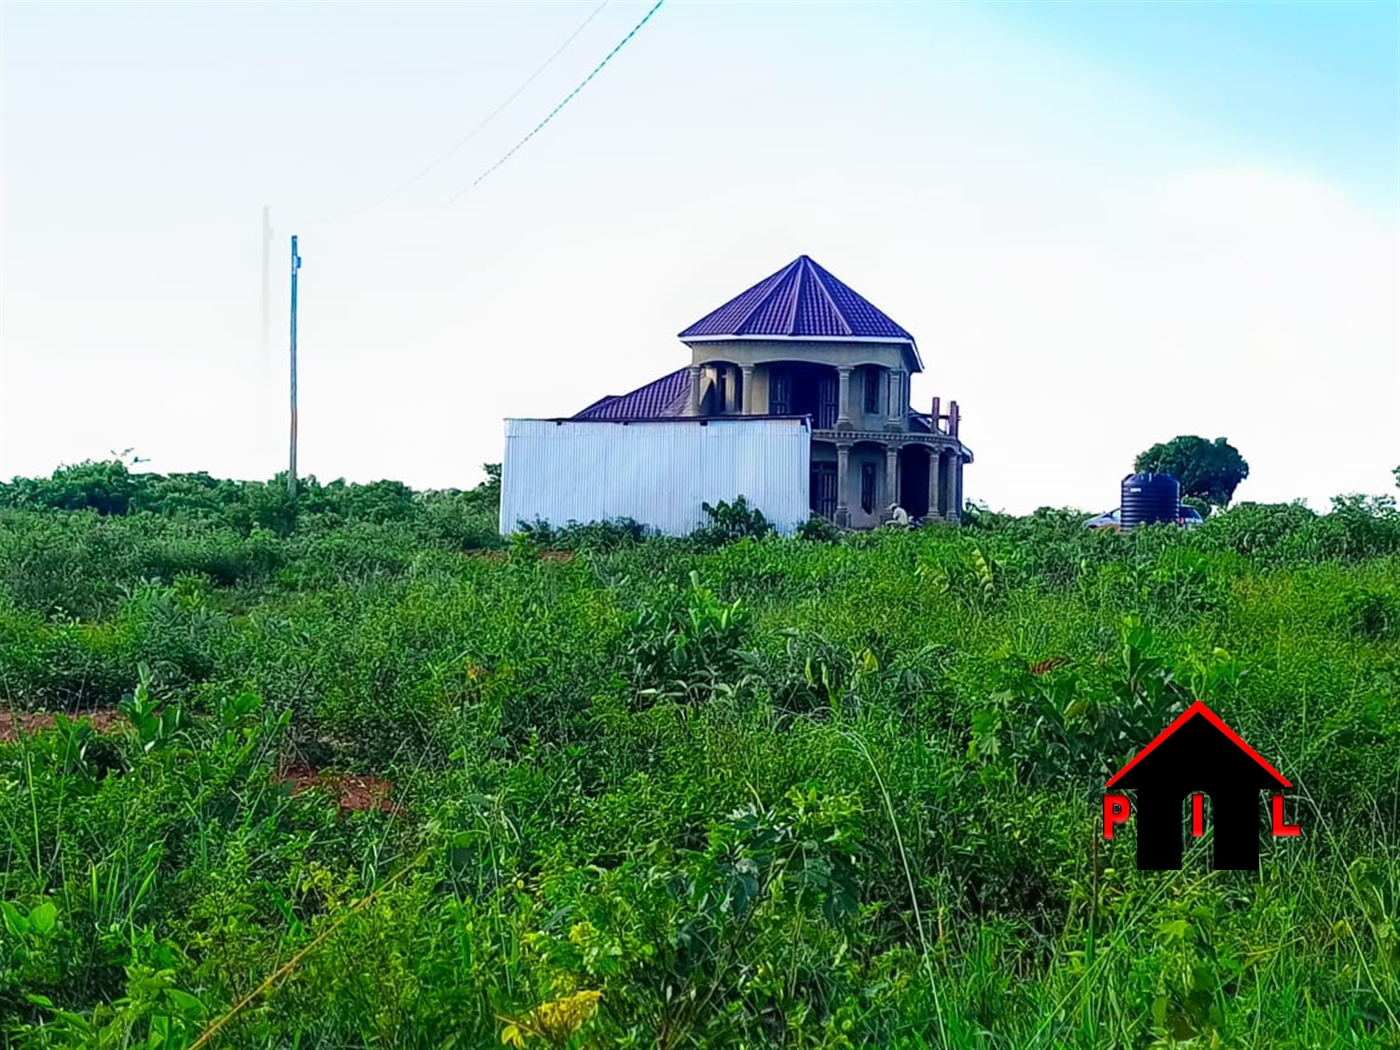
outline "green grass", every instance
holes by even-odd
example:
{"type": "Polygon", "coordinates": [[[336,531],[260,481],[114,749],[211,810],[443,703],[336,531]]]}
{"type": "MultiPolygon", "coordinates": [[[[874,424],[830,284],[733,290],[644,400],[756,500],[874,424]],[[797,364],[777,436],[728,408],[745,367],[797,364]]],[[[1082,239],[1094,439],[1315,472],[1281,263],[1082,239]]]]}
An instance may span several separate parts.
{"type": "Polygon", "coordinates": [[[123,706],[114,733],[67,722],[0,748],[0,1043],[8,1047],[478,1048],[503,1043],[589,1047],[1327,1048],[1400,1046],[1400,519],[1387,499],[1343,500],[1326,516],[1297,507],[1237,507],[1191,533],[1087,534],[1068,511],[840,540],[737,539],[734,523],[690,541],[642,540],[631,526],[530,531],[501,561],[476,557],[493,530],[494,488],[426,498],[395,487],[313,486],[300,505],[278,504],[274,490],[175,479],[149,483],[94,468],[0,488],[0,697],[17,710],[123,706]],[[1298,786],[1287,804],[1304,837],[1266,842],[1258,873],[1210,871],[1208,835],[1176,873],[1136,871],[1132,825],[1105,843],[1099,825],[1103,780],[1193,699],[1205,700],[1298,786]],[[332,801],[276,783],[279,761],[391,777],[400,811],[340,814],[332,801]],[[578,549],[574,562],[540,561],[539,545],[578,549]]]}

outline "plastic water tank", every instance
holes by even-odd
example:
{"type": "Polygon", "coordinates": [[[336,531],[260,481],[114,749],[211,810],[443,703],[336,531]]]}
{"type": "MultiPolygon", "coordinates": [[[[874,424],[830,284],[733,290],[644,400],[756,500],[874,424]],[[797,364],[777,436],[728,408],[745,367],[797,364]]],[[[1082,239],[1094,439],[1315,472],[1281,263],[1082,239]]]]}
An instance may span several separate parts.
{"type": "Polygon", "coordinates": [[[1120,517],[1121,527],[1125,532],[1141,525],[1176,521],[1179,513],[1180,501],[1180,484],[1174,476],[1162,473],[1139,473],[1129,475],[1123,479],[1121,490],[1120,517]]]}

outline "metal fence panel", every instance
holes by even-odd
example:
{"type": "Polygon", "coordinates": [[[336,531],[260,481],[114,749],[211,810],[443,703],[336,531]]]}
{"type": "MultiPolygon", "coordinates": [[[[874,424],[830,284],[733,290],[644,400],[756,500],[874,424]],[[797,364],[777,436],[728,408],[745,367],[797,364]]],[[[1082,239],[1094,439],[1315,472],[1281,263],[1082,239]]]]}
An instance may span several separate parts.
{"type": "Polygon", "coordinates": [[[809,518],[810,433],[806,420],[741,417],[632,422],[506,419],[506,445],[502,471],[501,532],[509,535],[522,522],[544,521],[553,526],[630,518],[665,535],[685,535],[708,523],[701,504],[732,500],[741,495],[787,535],[809,518]]]}

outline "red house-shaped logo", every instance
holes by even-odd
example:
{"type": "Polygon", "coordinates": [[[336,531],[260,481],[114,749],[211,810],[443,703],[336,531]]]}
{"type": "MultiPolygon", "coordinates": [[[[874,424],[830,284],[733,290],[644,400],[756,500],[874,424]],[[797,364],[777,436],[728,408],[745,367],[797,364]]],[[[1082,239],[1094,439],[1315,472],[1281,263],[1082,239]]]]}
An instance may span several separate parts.
{"type": "MultiPolygon", "coordinates": [[[[1173,870],[1182,868],[1184,801],[1193,796],[1193,834],[1203,835],[1204,797],[1210,798],[1214,836],[1214,868],[1258,870],[1260,850],[1260,791],[1273,791],[1273,835],[1280,836],[1298,835],[1299,828],[1282,823],[1282,796],[1276,792],[1293,785],[1201,702],[1195,702],[1107,782],[1106,788],[1137,790],[1137,868],[1144,870],[1173,870]]],[[[1130,814],[1126,796],[1109,793],[1104,802],[1105,838],[1112,838],[1113,826],[1125,822],[1130,814]]]]}

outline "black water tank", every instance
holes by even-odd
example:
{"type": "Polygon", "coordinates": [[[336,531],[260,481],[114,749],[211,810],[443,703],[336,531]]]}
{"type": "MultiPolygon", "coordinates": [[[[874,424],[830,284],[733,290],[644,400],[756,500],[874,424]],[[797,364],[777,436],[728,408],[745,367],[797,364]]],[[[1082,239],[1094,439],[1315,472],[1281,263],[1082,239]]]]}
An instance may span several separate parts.
{"type": "Polygon", "coordinates": [[[1121,488],[1120,523],[1123,530],[1130,530],[1140,525],[1176,521],[1179,515],[1180,499],[1180,484],[1174,476],[1162,473],[1140,473],[1129,475],[1123,479],[1121,488]]]}

